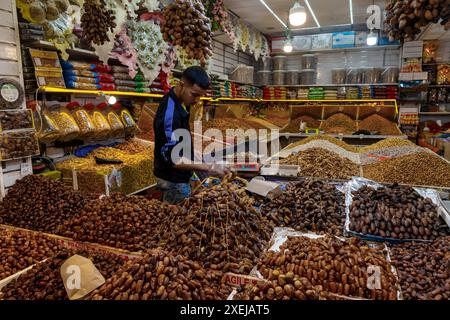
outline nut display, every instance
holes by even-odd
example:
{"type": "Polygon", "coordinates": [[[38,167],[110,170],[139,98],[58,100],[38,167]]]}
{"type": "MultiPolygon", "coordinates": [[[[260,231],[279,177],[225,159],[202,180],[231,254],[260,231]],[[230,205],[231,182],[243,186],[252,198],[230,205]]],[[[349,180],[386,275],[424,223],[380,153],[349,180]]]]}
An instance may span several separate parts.
{"type": "Polygon", "coordinates": [[[178,207],[159,202],[158,200],[149,200],[143,197],[137,196],[132,196],[128,197],[118,194],[114,194],[110,197],[106,197],[98,200],[90,201],[80,213],[59,227],[57,233],[80,241],[93,242],[113,247],[134,251],[144,250],[155,246],[158,234],[155,232],[161,224],[163,220],[171,214],[175,214],[180,211],[178,207]]]}
{"type": "Polygon", "coordinates": [[[82,251],[61,250],[51,258],[39,263],[25,273],[19,276],[19,278],[9,283],[0,293],[0,299],[11,300],[69,300],[61,276],[61,267],[65,261],[75,254],[82,256],[91,260],[100,273],[106,278],[111,277],[125,262],[121,257],[111,254],[99,254],[90,252],[82,251]]]}
{"type": "Polygon", "coordinates": [[[368,152],[386,148],[397,147],[414,147],[418,146],[416,145],[407,139],[395,138],[389,138],[380,141],[374,144],[364,147],[360,148],[360,152],[366,153],[368,152]]]}
{"type": "Polygon", "coordinates": [[[176,0],[163,9],[164,21],[162,28],[163,36],[165,41],[171,42],[175,45],[182,47],[186,52],[189,59],[199,60],[204,65],[206,61],[212,54],[212,33],[210,27],[210,19],[205,16],[205,9],[200,1],[192,0],[187,1],[181,0],[176,0]]]}
{"type": "Polygon", "coordinates": [[[280,248],[280,252],[268,251],[260,260],[257,267],[263,278],[269,281],[268,286],[252,288],[244,292],[243,298],[248,299],[272,300],[293,299],[318,299],[330,293],[346,296],[382,300],[397,300],[397,279],[391,271],[391,266],[387,261],[382,251],[378,248],[372,248],[360,240],[353,238],[345,242],[330,236],[317,239],[312,239],[305,237],[290,237],[280,248]],[[373,275],[371,269],[379,269],[380,288],[372,287],[371,282],[373,275]]]}
{"type": "Polygon", "coordinates": [[[0,219],[2,223],[32,230],[47,232],[54,232],[57,226],[71,218],[82,210],[86,201],[83,196],[71,188],[60,182],[45,177],[34,175],[30,175],[18,180],[14,186],[10,188],[2,203],[2,211],[0,214],[0,219]]]}
{"type": "Polygon", "coordinates": [[[30,131],[15,131],[5,132],[0,134],[0,160],[6,160],[18,158],[22,158],[34,155],[39,154],[39,147],[38,142],[35,131],[34,130],[30,131]]]}
{"type": "Polygon", "coordinates": [[[0,268],[0,280],[8,277],[30,266],[54,255],[60,248],[54,240],[43,235],[38,235],[27,232],[15,230],[0,229],[0,261],[2,261],[0,268]]]}
{"type": "Polygon", "coordinates": [[[344,133],[350,134],[356,131],[356,121],[351,118],[347,115],[343,113],[336,113],[325,120],[322,124],[321,129],[327,133],[334,134],[346,134],[344,133]]]}
{"type": "Polygon", "coordinates": [[[17,110],[13,111],[0,111],[0,127],[1,131],[20,129],[28,129],[33,128],[33,123],[31,114],[29,110],[17,110]]]}
{"type": "Polygon", "coordinates": [[[147,254],[140,260],[130,261],[120,270],[110,278],[106,282],[102,287],[94,292],[92,298],[94,300],[101,300],[105,299],[114,300],[210,300],[226,299],[231,290],[221,283],[222,273],[214,270],[204,269],[199,263],[189,260],[183,256],[169,254],[161,250],[156,250],[147,254]]]}
{"type": "Polygon", "coordinates": [[[84,32],[84,36],[88,41],[93,43],[97,45],[102,45],[109,40],[108,32],[113,30],[116,27],[115,18],[111,10],[107,10],[105,4],[104,0],[85,0],[83,6],[84,13],[81,18],[81,26],[84,32]]]}
{"type": "Polygon", "coordinates": [[[249,272],[265,247],[272,234],[272,230],[267,220],[258,213],[252,205],[252,200],[246,195],[245,190],[232,183],[225,182],[195,194],[185,201],[183,205],[187,212],[176,211],[168,216],[168,221],[164,223],[166,230],[162,231],[161,243],[162,247],[175,253],[184,255],[193,260],[202,262],[204,267],[225,272],[229,271],[244,274],[249,272]]]}
{"type": "Polygon", "coordinates": [[[363,166],[363,177],[380,182],[391,183],[398,183],[423,186],[429,186],[450,187],[450,164],[446,161],[438,156],[430,152],[421,152],[390,159],[363,166]]]}
{"type": "Polygon", "coordinates": [[[433,240],[440,236],[448,235],[448,228],[444,221],[438,216],[437,208],[429,198],[424,198],[417,193],[413,188],[400,186],[395,185],[375,189],[371,187],[365,186],[356,191],[352,191],[353,199],[350,209],[350,221],[349,230],[364,234],[369,234],[387,238],[400,239],[410,239],[433,240]]]}
{"type": "Polygon", "coordinates": [[[288,148],[292,148],[309,143],[309,142],[319,140],[325,140],[337,145],[350,152],[358,152],[359,149],[356,147],[348,144],[344,142],[343,141],[328,135],[314,135],[299,141],[295,143],[289,145],[288,148]]]}
{"type": "Polygon", "coordinates": [[[281,195],[266,203],[261,208],[261,212],[278,227],[290,227],[296,230],[301,231],[326,232],[330,234],[342,235],[345,217],[344,201],[342,193],[338,191],[334,185],[325,183],[321,181],[315,181],[310,178],[304,181],[288,184],[285,191],[281,195]]]}
{"type": "Polygon", "coordinates": [[[111,175],[113,172],[120,177],[120,183],[112,183],[109,188],[111,192],[121,192],[125,194],[129,194],[149,186],[155,183],[155,178],[153,172],[153,145],[142,146],[134,142],[129,142],[117,145],[122,149],[133,151],[145,150],[147,151],[133,154],[121,150],[117,148],[99,148],[92,152],[85,158],[74,158],[61,162],[57,164],[57,169],[61,171],[64,180],[73,185],[73,170],[76,171],[78,185],[78,189],[82,192],[88,194],[102,194],[106,193],[105,186],[105,175],[111,175]],[[97,165],[94,156],[102,158],[122,160],[124,164],[106,165],[97,165]]]}
{"type": "Polygon", "coordinates": [[[361,121],[358,126],[359,130],[366,130],[371,132],[375,132],[380,135],[401,135],[401,132],[395,123],[377,114],[374,114],[366,118],[361,121]]]}
{"type": "Polygon", "coordinates": [[[359,166],[347,158],[342,157],[335,153],[322,148],[312,148],[307,150],[295,153],[286,158],[279,161],[280,164],[297,165],[300,167],[299,176],[317,177],[332,179],[348,179],[354,176],[359,176],[359,166]]]}
{"type": "Polygon", "coordinates": [[[114,148],[125,152],[131,154],[136,154],[143,153],[152,154],[153,152],[151,146],[147,147],[139,143],[132,141],[126,141],[128,142],[121,143],[115,146],[114,148]]]}
{"type": "Polygon", "coordinates": [[[394,246],[391,250],[392,261],[397,270],[404,299],[411,300],[447,300],[450,298],[449,275],[449,265],[450,237],[443,237],[431,243],[405,243],[394,246]]]}

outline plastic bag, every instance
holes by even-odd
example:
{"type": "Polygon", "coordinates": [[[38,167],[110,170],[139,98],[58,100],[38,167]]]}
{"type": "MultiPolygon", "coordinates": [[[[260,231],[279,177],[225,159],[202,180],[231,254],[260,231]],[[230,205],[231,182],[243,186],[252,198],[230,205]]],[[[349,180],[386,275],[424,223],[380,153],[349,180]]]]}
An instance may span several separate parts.
{"type": "Polygon", "coordinates": [[[95,137],[96,128],[94,123],[89,114],[87,110],[86,110],[77,102],[72,102],[65,107],[70,110],[71,114],[76,122],[79,128],[80,128],[81,136],[82,137],[87,139],[95,137]]]}

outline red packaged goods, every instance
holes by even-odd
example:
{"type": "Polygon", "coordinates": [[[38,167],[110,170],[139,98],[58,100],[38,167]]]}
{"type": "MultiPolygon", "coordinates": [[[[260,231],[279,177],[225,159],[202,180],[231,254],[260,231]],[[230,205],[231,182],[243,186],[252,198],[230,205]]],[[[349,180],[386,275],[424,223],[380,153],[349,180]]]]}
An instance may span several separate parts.
{"type": "Polygon", "coordinates": [[[101,83],[113,83],[115,79],[113,75],[105,73],[100,73],[97,77],[101,83]]]}
{"type": "Polygon", "coordinates": [[[100,90],[111,91],[115,91],[116,89],[116,85],[113,83],[100,83],[99,86],[100,86],[100,90]]]}
{"type": "Polygon", "coordinates": [[[93,69],[97,72],[106,73],[110,73],[112,70],[111,66],[104,64],[99,63],[95,64],[95,69],[93,69]]]}

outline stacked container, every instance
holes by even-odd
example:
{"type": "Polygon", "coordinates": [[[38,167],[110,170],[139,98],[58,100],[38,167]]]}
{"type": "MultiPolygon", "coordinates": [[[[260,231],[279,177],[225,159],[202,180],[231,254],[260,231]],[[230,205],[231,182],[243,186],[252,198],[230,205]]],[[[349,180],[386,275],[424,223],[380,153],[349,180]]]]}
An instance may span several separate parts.
{"type": "Polygon", "coordinates": [[[286,83],[286,61],[287,57],[285,56],[274,56],[272,62],[273,60],[273,85],[285,85],[286,83]]]}
{"type": "Polygon", "coordinates": [[[300,81],[298,82],[302,85],[311,85],[316,84],[317,74],[317,56],[314,54],[304,54],[301,58],[301,63],[302,69],[300,72],[300,77],[299,75],[300,81]]]}

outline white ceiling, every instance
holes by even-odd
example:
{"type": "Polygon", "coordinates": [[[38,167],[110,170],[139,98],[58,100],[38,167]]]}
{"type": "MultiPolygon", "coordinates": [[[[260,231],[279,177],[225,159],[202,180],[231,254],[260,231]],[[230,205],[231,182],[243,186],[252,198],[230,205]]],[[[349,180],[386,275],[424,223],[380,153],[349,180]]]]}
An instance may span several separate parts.
{"type": "MultiPolygon", "coordinates": [[[[259,0],[224,0],[225,6],[234,12],[247,22],[263,33],[268,34],[278,33],[284,31],[282,24],[269,12],[259,0]]],[[[309,0],[309,3],[321,27],[326,27],[351,23],[350,12],[350,0],[309,0]]],[[[374,4],[372,0],[352,0],[353,6],[353,10],[354,24],[364,24],[368,16],[366,12],[368,6],[374,4]]],[[[264,0],[271,8],[287,25],[288,16],[288,12],[295,0],[264,0]]],[[[315,28],[317,26],[304,0],[299,1],[306,8],[307,14],[307,22],[300,28],[315,28]]],[[[384,9],[384,0],[376,0],[374,3],[384,9]]]]}

